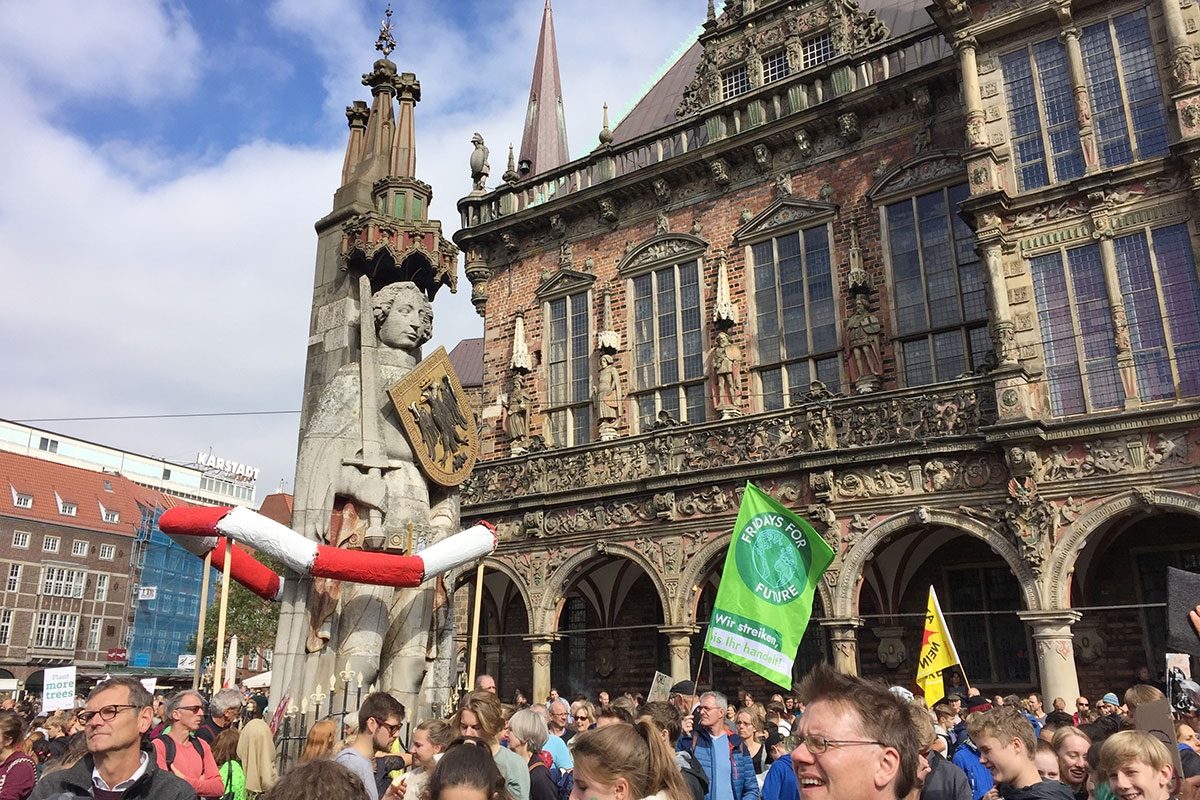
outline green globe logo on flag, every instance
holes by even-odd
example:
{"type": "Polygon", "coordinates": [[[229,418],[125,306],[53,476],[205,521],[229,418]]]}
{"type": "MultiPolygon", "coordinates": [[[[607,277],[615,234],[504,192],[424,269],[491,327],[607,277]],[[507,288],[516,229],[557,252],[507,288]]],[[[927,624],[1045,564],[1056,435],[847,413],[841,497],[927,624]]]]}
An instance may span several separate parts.
{"type": "Polygon", "coordinates": [[[705,642],[705,649],[764,677],[781,686],[790,687],[792,668],[799,643],[809,621],[818,581],[835,556],[831,549],[809,524],[753,485],[747,482],[727,555],[705,642]]]}
{"type": "Polygon", "coordinates": [[[777,514],[768,512],[756,515],[740,530],[735,558],[738,574],[747,587],[762,599],[775,605],[783,605],[797,598],[805,585],[809,566],[807,536],[801,528],[777,514]]]}

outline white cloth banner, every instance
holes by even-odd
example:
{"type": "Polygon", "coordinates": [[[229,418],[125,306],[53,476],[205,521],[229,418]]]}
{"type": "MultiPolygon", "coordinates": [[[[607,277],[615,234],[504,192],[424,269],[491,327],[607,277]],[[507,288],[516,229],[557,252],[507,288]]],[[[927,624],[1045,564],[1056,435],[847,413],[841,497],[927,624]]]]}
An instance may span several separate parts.
{"type": "Polygon", "coordinates": [[[58,668],[48,668],[44,670],[44,680],[41,711],[55,711],[75,708],[76,666],[58,668]]]}

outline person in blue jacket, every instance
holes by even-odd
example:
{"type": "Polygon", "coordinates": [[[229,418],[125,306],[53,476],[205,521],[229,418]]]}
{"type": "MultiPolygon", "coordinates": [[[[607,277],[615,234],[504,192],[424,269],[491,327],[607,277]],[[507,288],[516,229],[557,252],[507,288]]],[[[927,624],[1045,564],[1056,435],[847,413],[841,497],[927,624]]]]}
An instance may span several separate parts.
{"type": "Polygon", "coordinates": [[[709,788],[704,800],[759,800],[760,792],[752,759],[746,747],[737,735],[728,731],[725,726],[725,713],[729,703],[723,694],[713,691],[702,694],[699,701],[700,724],[691,734],[681,737],[677,749],[691,752],[704,770],[709,780],[709,788]]]}

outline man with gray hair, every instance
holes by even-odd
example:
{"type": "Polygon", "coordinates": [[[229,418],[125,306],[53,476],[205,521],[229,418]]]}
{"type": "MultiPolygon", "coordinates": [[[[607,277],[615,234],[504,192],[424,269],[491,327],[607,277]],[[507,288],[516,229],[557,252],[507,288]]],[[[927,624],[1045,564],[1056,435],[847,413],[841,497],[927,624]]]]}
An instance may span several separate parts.
{"type": "Polygon", "coordinates": [[[562,771],[568,771],[573,769],[573,760],[569,749],[563,737],[568,720],[569,710],[565,700],[558,698],[548,702],[546,706],[547,725],[549,734],[543,749],[550,754],[553,760],[552,766],[562,771]]]}
{"type": "Polygon", "coordinates": [[[754,765],[747,747],[737,735],[726,731],[725,724],[725,713],[728,706],[728,700],[720,692],[710,691],[701,695],[699,704],[700,724],[691,734],[680,738],[677,749],[691,752],[704,770],[710,784],[704,800],[759,800],[759,790],[754,765]]]}
{"type": "Polygon", "coordinates": [[[212,696],[209,706],[210,715],[205,718],[196,732],[196,736],[204,740],[211,746],[217,735],[227,729],[240,718],[244,701],[243,693],[234,687],[222,689],[212,696]]]}
{"type": "Polygon", "coordinates": [[[152,697],[136,677],[120,676],[100,683],[90,693],[85,708],[76,715],[83,727],[88,753],[73,766],[48,774],[35,787],[30,799],[43,800],[58,796],[101,798],[118,797],[130,800],[149,798],[156,800],[195,800],[196,792],[187,782],[166,771],[159,769],[153,757],[141,747],[141,738],[149,729],[153,718],[152,697]]]}

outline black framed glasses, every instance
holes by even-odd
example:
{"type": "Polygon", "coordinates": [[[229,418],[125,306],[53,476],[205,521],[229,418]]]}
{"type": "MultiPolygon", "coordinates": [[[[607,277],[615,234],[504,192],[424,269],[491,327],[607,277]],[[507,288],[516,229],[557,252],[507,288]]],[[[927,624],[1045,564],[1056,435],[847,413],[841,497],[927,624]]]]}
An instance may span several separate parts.
{"type": "Polygon", "coordinates": [[[100,719],[104,721],[110,721],[116,718],[120,710],[140,708],[140,706],[127,704],[115,704],[101,707],[100,709],[91,711],[84,710],[77,713],[76,717],[80,724],[87,725],[95,716],[99,715],[100,719]]]}
{"type": "Polygon", "coordinates": [[[395,737],[401,728],[402,723],[390,724],[378,718],[373,718],[379,726],[387,730],[390,736],[395,737]]]}
{"type": "Polygon", "coordinates": [[[882,742],[870,740],[842,740],[830,739],[823,736],[811,735],[802,736],[800,740],[812,754],[823,754],[831,748],[858,745],[872,745],[885,746],[882,742]]]}

